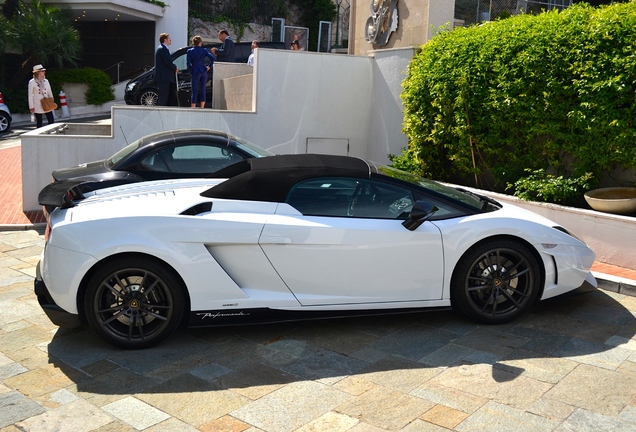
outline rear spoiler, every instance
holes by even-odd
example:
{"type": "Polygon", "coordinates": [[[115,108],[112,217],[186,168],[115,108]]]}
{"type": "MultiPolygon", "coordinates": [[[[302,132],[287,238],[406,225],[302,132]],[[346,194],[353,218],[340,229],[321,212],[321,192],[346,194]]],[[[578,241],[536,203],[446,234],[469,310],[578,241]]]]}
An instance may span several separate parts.
{"type": "Polygon", "coordinates": [[[85,198],[84,197],[79,187],[81,184],[92,183],[85,180],[65,180],[52,183],[44,187],[40,192],[38,196],[38,203],[43,206],[46,207],[49,212],[54,208],[58,207],[63,208],[69,208],[75,206],[74,201],[85,198]]]}
{"type": "Polygon", "coordinates": [[[54,208],[67,208],[74,207],[77,201],[85,199],[87,194],[98,190],[122,185],[136,183],[143,180],[120,179],[122,178],[98,181],[88,176],[83,178],[57,181],[48,185],[41,190],[38,196],[38,203],[46,208],[46,211],[50,213],[54,208]]]}

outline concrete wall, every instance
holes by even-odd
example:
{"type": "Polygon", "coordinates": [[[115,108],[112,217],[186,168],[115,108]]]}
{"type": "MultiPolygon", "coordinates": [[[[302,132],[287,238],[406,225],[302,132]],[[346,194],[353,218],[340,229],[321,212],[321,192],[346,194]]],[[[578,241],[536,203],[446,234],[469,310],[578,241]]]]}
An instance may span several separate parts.
{"type": "MultiPolygon", "coordinates": [[[[180,1],[165,2],[170,4],[166,7],[162,8],[163,12],[163,17],[157,19],[155,29],[155,47],[159,46],[159,35],[162,33],[169,33],[172,42],[170,47],[171,51],[191,44],[187,33],[188,25],[188,2],[184,0],[180,1]]],[[[136,1],[136,3],[144,3],[142,2],[136,1]]]]}
{"type": "Polygon", "coordinates": [[[429,0],[428,21],[428,26],[427,39],[419,44],[420,47],[422,45],[433,37],[441,27],[448,26],[455,26],[454,12],[455,6],[455,1],[447,0],[429,0]]]}
{"type": "MultiPolygon", "coordinates": [[[[86,93],[88,89],[88,84],[82,83],[63,83],[62,86],[64,92],[66,96],[68,109],[76,108],[80,106],[86,106],[86,93]]],[[[58,96],[56,99],[58,99],[59,95],[55,95],[58,96]]]]}
{"type": "Polygon", "coordinates": [[[207,128],[227,131],[250,141],[275,153],[330,153],[345,154],[367,158],[371,156],[378,162],[387,162],[387,152],[396,153],[407,143],[401,132],[401,110],[398,97],[400,69],[396,72],[399,76],[391,76],[390,62],[405,62],[411,50],[379,55],[378,59],[334,54],[259,49],[253,77],[254,93],[253,110],[249,112],[169,107],[147,107],[118,105],[112,107],[112,132],[111,136],[61,135],[47,135],[50,129],[58,127],[58,123],[22,135],[23,196],[23,210],[38,210],[37,194],[49,182],[51,170],[105,158],[134,140],[155,132],[180,128],[207,128]]]}
{"type": "Polygon", "coordinates": [[[256,112],[258,119],[251,128],[243,126],[245,136],[256,143],[265,140],[275,153],[305,153],[311,139],[321,139],[326,143],[332,140],[339,142],[343,139],[349,139],[349,155],[367,157],[370,122],[370,109],[372,105],[373,59],[368,57],[358,57],[326,53],[294,52],[282,50],[260,50],[255,66],[256,80],[256,112]]]}
{"type": "Polygon", "coordinates": [[[215,93],[218,91],[222,93],[220,109],[223,109],[237,111],[252,111],[254,108],[254,99],[253,95],[254,79],[253,75],[249,74],[225,79],[221,82],[219,87],[215,87],[215,93]]]}
{"type": "MultiPolygon", "coordinates": [[[[251,75],[253,73],[254,67],[245,64],[237,63],[227,63],[219,62],[214,64],[213,81],[212,108],[215,109],[233,109],[228,107],[225,98],[226,91],[224,81],[230,78],[247,75],[251,75]]],[[[234,86],[229,93],[239,91],[234,86]]],[[[249,110],[252,109],[250,104],[249,110]]]]}
{"type": "Polygon", "coordinates": [[[378,50],[370,53],[374,60],[371,117],[369,140],[369,151],[368,158],[375,161],[388,162],[387,154],[400,154],[402,150],[408,146],[408,138],[402,132],[403,116],[403,108],[400,97],[402,89],[402,82],[405,77],[408,65],[415,52],[412,48],[402,49],[378,50]]]}

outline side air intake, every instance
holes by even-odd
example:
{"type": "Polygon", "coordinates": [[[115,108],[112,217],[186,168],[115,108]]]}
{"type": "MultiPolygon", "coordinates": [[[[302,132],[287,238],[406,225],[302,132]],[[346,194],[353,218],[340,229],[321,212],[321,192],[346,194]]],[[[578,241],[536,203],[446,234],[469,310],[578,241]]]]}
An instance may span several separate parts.
{"type": "Polygon", "coordinates": [[[201,203],[194,206],[180,213],[180,215],[195,216],[199,215],[200,214],[210,212],[212,208],[212,202],[204,202],[206,203],[201,203]]]}

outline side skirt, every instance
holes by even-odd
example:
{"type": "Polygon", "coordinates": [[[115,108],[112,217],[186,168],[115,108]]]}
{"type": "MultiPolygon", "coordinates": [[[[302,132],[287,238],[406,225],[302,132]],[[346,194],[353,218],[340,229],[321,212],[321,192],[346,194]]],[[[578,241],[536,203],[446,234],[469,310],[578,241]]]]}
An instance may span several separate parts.
{"type": "Polygon", "coordinates": [[[412,308],[398,309],[356,310],[346,311],[342,310],[330,311],[293,311],[264,308],[246,309],[232,309],[201,311],[190,312],[188,327],[202,327],[227,326],[272,323],[307,320],[327,319],[384,315],[397,315],[401,314],[452,310],[451,306],[445,307],[412,308]]]}

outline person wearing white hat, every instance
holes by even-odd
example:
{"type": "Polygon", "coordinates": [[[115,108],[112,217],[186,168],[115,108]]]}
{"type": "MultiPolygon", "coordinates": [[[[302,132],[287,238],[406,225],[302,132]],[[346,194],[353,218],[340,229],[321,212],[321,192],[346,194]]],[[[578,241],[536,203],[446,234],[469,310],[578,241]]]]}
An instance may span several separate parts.
{"type": "Polygon", "coordinates": [[[53,97],[53,93],[49,81],[46,79],[45,74],[46,69],[40,64],[33,66],[33,78],[29,81],[28,90],[28,100],[30,112],[34,114],[36,119],[37,127],[38,128],[42,127],[43,121],[43,113],[47,118],[48,124],[52,124],[54,121],[53,110],[46,111],[42,106],[41,100],[46,97],[48,98],[53,97]]]}

